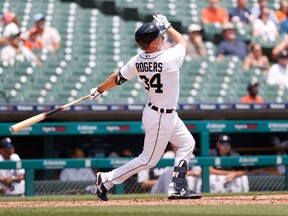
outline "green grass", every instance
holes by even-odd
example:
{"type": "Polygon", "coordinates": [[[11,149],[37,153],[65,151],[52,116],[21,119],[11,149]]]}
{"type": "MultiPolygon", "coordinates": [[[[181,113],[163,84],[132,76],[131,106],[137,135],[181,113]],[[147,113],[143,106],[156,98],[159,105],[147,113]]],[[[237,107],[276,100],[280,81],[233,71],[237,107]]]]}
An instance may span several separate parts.
{"type": "MultiPolygon", "coordinates": [[[[43,216],[53,215],[68,216],[81,215],[88,216],[92,215],[123,216],[131,216],[129,215],[138,216],[147,215],[151,216],[155,215],[160,216],[177,215],[181,216],[185,215],[202,216],[210,215],[231,216],[241,215],[258,216],[269,216],[288,215],[288,205],[223,205],[219,204],[215,205],[177,205],[143,206],[128,206],[83,206],[61,207],[27,208],[14,208],[6,209],[4,208],[0,209],[0,216],[12,216],[16,215],[43,216]]],[[[94,195],[79,195],[77,196],[50,196],[28,197],[0,197],[0,202],[9,201],[9,202],[18,201],[29,201],[33,202],[50,201],[87,201],[92,201],[96,199],[94,195]]],[[[137,199],[166,198],[166,195],[136,194],[129,194],[125,195],[109,195],[110,200],[137,199]]],[[[258,193],[237,194],[233,193],[225,194],[204,194],[204,197],[223,196],[248,195],[268,195],[279,194],[279,192],[256,192],[258,193]]],[[[285,194],[285,192],[281,192],[281,194],[285,194]]]]}
{"type": "Polygon", "coordinates": [[[6,209],[0,209],[0,215],[11,216],[25,215],[34,216],[47,216],[60,216],[58,215],[65,216],[83,215],[88,216],[92,215],[123,216],[131,216],[129,215],[138,216],[146,215],[153,216],[161,216],[176,215],[183,216],[187,215],[200,216],[212,215],[229,216],[241,216],[245,215],[254,216],[264,216],[269,215],[274,216],[287,215],[288,209],[288,205],[258,205],[254,206],[250,205],[232,206],[226,206],[218,205],[208,206],[205,205],[201,206],[129,206],[101,207],[73,207],[57,208],[53,207],[47,208],[28,208],[6,209]]]}

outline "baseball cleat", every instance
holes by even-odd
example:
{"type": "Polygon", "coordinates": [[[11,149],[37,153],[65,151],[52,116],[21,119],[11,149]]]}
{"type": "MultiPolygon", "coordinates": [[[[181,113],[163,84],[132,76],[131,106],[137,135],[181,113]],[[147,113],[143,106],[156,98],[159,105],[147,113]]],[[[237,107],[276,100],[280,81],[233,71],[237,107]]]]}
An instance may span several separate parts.
{"type": "Polygon", "coordinates": [[[108,201],[107,194],[107,190],[104,185],[102,181],[101,174],[99,171],[96,175],[95,182],[96,185],[95,194],[98,199],[102,201],[108,201]]]}
{"type": "Polygon", "coordinates": [[[197,193],[191,190],[188,190],[184,188],[183,187],[182,191],[178,192],[176,192],[168,194],[168,198],[169,200],[176,199],[199,199],[203,196],[199,193],[197,193]]]}

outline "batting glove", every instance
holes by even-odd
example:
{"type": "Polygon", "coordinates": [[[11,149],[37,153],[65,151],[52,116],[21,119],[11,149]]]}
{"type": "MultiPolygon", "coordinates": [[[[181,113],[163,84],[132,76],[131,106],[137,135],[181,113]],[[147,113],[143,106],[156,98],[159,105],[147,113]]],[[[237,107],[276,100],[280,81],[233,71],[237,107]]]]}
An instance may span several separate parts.
{"type": "Polygon", "coordinates": [[[97,87],[93,88],[90,90],[90,100],[96,99],[100,97],[102,95],[103,91],[102,91],[97,87]]]}
{"type": "Polygon", "coordinates": [[[155,20],[159,23],[163,25],[164,25],[166,30],[171,27],[171,23],[167,20],[166,16],[165,16],[161,14],[157,14],[153,15],[154,20],[155,20]]]}

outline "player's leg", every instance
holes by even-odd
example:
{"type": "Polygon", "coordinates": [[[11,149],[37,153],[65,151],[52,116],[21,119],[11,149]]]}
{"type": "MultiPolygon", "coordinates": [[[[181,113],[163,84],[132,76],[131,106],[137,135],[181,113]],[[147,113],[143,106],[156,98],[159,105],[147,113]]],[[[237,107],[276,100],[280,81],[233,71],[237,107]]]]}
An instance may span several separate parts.
{"type": "Polygon", "coordinates": [[[170,138],[169,133],[171,133],[172,128],[169,125],[170,120],[164,117],[165,115],[158,113],[154,111],[150,111],[146,116],[144,113],[143,120],[143,125],[145,129],[145,137],[143,150],[141,154],[124,165],[109,172],[105,173],[98,174],[96,180],[96,187],[98,184],[99,190],[98,192],[104,191],[105,196],[100,195],[102,194],[97,195],[97,190],[96,194],[99,199],[105,200],[107,199],[106,194],[107,190],[111,189],[115,184],[119,184],[123,182],[131,176],[137,173],[142,170],[148,169],[156,165],[162,156],[167,145],[169,138],[170,138]]]}
{"type": "Polygon", "coordinates": [[[199,194],[193,191],[189,190],[185,188],[185,179],[188,169],[188,165],[192,155],[195,145],[195,141],[193,137],[181,119],[177,117],[176,123],[175,130],[171,137],[170,142],[178,147],[177,148],[175,159],[174,170],[172,178],[172,181],[169,186],[168,197],[170,199],[197,199],[201,198],[201,194],[199,194]]]}

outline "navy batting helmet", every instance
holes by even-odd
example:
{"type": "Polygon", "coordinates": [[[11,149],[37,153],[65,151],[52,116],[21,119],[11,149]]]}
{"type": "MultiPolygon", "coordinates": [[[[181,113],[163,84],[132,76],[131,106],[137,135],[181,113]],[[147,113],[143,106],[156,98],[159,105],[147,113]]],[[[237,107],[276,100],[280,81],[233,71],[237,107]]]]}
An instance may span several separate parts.
{"type": "Polygon", "coordinates": [[[166,31],[166,28],[162,25],[158,25],[157,23],[151,22],[146,22],[148,23],[144,23],[141,27],[139,27],[135,33],[135,40],[140,48],[143,50],[146,50],[151,42],[155,39],[162,36],[166,31]]]}

